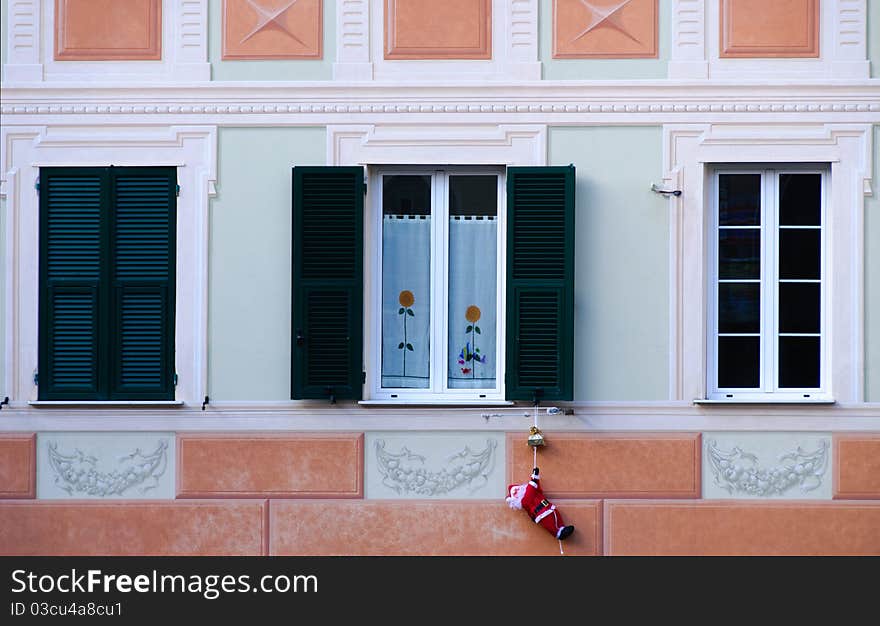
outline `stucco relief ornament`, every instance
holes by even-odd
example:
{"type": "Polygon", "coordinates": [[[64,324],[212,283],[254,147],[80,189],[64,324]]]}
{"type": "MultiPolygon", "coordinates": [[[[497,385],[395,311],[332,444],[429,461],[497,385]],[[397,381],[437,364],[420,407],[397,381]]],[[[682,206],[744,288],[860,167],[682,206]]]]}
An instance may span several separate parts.
{"type": "Polygon", "coordinates": [[[799,447],[796,451],[780,456],[779,460],[781,464],[768,469],[759,467],[757,457],[736,447],[729,451],[723,451],[718,448],[714,439],[707,446],[709,462],[715,478],[715,483],[732,494],[739,493],[755,496],[768,496],[781,495],[797,485],[804,494],[819,487],[826,470],[828,458],[828,444],[823,440],[818,449],[812,452],[806,452],[799,447]]]}
{"type": "Polygon", "coordinates": [[[55,483],[70,495],[75,493],[96,496],[122,495],[132,487],[139,486],[138,491],[142,494],[158,486],[159,480],[167,468],[167,442],[161,439],[153,453],[143,454],[139,448],[130,454],[119,457],[120,468],[107,472],[101,472],[96,469],[98,459],[84,454],[81,450],[77,449],[70,455],[61,454],[57,449],[57,443],[48,442],[49,462],[56,474],[55,483]]]}
{"type": "Polygon", "coordinates": [[[466,445],[461,451],[447,457],[445,465],[438,469],[429,469],[425,467],[426,457],[411,452],[403,446],[397,454],[385,451],[385,440],[376,440],[375,446],[378,468],[383,476],[382,484],[394,490],[399,494],[414,494],[426,496],[434,496],[446,494],[461,488],[467,488],[472,493],[485,485],[494,466],[496,441],[489,439],[486,446],[482,451],[474,452],[466,445]]]}

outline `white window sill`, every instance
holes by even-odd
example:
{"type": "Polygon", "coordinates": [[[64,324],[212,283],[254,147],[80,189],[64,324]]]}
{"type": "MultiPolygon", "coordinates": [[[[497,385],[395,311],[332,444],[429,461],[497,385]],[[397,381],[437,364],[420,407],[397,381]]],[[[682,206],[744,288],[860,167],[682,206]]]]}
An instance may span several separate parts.
{"type": "Polygon", "coordinates": [[[738,405],[747,404],[770,405],[778,405],[782,404],[791,405],[804,405],[815,404],[820,405],[834,404],[837,402],[833,398],[821,397],[815,398],[804,398],[800,399],[790,398],[771,398],[763,399],[751,398],[707,399],[693,399],[694,405],[738,405]]]}
{"type": "Polygon", "coordinates": [[[129,401],[123,400],[96,401],[74,400],[61,400],[57,401],[29,401],[28,405],[38,408],[65,407],[91,407],[95,408],[100,407],[179,407],[184,405],[184,400],[160,401],[145,401],[133,400],[129,401]]]}
{"type": "Polygon", "coordinates": [[[440,407],[447,406],[464,406],[469,407],[492,406],[512,406],[516,403],[506,400],[489,400],[485,399],[473,400],[418,400],[396,399],[378,399],[376,400],[362,400],[358,402],[359,405],[370,406],[436,406],[440,407]]]}

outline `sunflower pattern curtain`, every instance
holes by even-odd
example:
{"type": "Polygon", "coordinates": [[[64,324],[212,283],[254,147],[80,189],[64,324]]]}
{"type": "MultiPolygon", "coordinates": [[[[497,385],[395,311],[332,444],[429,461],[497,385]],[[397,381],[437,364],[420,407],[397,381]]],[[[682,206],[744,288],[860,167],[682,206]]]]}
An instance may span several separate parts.
{"type": "Polygon", "coordinates": [[[497,353],[496,349],[497,239],[497,219],[493,216],[451,216],[449,227],[448,384],[449,388],[480,389],[495,387],[497,353]]]}
{"type": "Polygon", "coordinates": [[[382,386],[386,388],[428,388],[430,381],[430,281],[431,217],[424,215],[384,215],[383,220],[382,292],[382,386]]]}

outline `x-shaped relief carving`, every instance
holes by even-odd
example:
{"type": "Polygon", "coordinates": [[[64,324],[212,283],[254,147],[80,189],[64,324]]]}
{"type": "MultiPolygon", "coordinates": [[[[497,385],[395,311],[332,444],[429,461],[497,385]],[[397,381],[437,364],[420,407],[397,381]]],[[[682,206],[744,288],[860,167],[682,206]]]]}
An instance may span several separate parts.
{"type": "Polygon", "coordinates": [[[244,43],[261,31],[268,28],[276,28],[284,32],[303,46],[307,46],[307,44],[294,34],[287,26],[281,18],[291,9],[296,5],[299,0],[289,0],[283,5],[275,9],[268,9],[254,0],[246,0],[248,4],[252,7],[257,14],[258,20],[256,26],[238,43],[244,43]]]}
{"type": "Polygon", "coordinates": [[[606,27],[614,29],[637,43],[642,43],[632,33],[628,31],[622,21],[621,10],[633,1],[631,0],[622,0],[615,5],[605,6],[597,6],[588,0],[579,0],[583,6],[587,8],[591,14],[591,18],[589,24],[568,43],[573,43],[592,31],[601,27],[606,27]]]}

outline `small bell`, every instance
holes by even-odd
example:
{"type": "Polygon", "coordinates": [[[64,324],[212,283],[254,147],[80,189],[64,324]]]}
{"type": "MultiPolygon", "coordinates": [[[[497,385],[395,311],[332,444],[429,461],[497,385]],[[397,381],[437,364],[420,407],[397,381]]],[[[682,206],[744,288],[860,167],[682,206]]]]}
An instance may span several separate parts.
{"type": "Polygon", "coordinates": [[[530,426],[530,433],[527,440],[528,445],[532,447],[537,447],[545,445],[545,440],[543,435],[540,429],[536,426],[530,426]]]}

